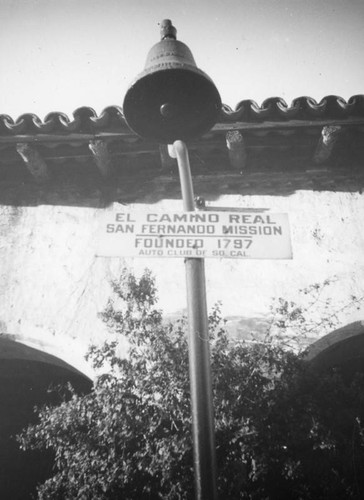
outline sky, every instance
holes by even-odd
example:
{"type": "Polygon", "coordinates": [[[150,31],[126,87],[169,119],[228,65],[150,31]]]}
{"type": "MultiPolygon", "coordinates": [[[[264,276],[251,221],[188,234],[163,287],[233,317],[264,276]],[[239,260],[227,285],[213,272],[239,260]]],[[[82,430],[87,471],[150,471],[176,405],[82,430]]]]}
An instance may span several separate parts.
{"type": "Polygon", "coordinates": [[[8,114],[14,119],[25,113],[36,113],[42,120],[49,112],[60,111],[71,117],[74,110],[82,106],[90,106],[99,114],[109,105],[122,105],[127,88],[136,75],[143,70],[149,49],[159,41],[159,23],[165,18],[171,19],[177,30],[177,38],[187,44],[193,53],[197,66],[211,77],[219,90],[223,102],[234,109],[241,100],[254,99],[260,106],[267,97],[280,96],[289,104],[294,98],[305,95],[320,101],[325,95],[338,95],[347,100],[350,96],[364,93],[364,0],[0,0],[0,114],[8,114]]]}

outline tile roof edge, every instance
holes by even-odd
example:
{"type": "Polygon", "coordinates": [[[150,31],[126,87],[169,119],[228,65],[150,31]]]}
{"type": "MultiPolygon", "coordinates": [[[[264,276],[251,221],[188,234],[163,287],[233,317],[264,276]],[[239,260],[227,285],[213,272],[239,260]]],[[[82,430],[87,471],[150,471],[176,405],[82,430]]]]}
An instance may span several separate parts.
{"type": "MultiPolygon", "coordinates": [[[[260,107],[254,100],[243,100],[238,103],[234,110],[227,105],[223,104],[218,122],[227,124],[236,122],[257,123],[268,121],[288,122],[292,120],[308,120],[315,121],[331,119],[364,118],[364,94],[360,94],[350,97],[347,102],[341,97],[333,95],[326,96],[319,102],[310,97],[304,96],[295,98],[289,106],[282,97],[271,97],[264,100],[260,107]]],[[[15,121],[7,114],[0,114],[0,136],[28,134],[57,134],[88,133],[95,134],[105,131],[116,131],[134,134],[129,128],[124,118],[123,111],[120,106],[114,105],[105,108],[98,116],[94,109],[86,106],[78,108],[73,112],[73,119],[71,119],[63,112],[51,112],[46,115],[43,122],[36,114],[30,113],[21,114],[15,121]]]]}

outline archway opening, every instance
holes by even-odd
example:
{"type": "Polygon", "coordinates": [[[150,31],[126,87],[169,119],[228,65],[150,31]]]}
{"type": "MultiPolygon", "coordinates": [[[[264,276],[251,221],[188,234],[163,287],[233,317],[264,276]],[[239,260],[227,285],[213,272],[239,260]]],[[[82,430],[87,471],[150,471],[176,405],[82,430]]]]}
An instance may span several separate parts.
{"type": "Polygon", "coordinates": [[[313,368],[320,370],[325,370],[334,368],[340,370],[346,380],[351,380],[357,372],[364,373],[364,323],[361,321],[357,321],[335,330],[316,341],[308,347],[305,358],[313,368]]]}
{"type": "Polygon", "coordinates": [[[53,463],[53,457],[51,453],[37,452],[25,452],[20,449],[14,437],[29,424],[37,422],[37,417],[34,411],[35,406],[40,406],[46,403],[57,403],[60,399],[60,395],[49,388],[70,382],[77,393],[86,393],[91,390],[92,382],[84,375],[60,359],[11,340],[0,338],[0,498],[16,500],[28,500],[35,494],[37,485],[51,475],[53,463]]]}

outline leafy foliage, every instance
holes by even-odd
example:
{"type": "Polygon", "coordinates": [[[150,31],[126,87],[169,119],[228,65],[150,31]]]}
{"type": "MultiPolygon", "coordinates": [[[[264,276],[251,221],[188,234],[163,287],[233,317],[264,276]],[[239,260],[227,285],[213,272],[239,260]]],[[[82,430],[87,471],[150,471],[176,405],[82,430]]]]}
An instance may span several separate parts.
{"type": "Polygon", "coordinates": [[[335,275],[321,282],[317,282],[299,290],[301,299],[299,304],[293,301],[280,297],[273,298],[270,310],[270,322],[266,330],[265,341],[272,342],[290,349],[296,352],[302,352],[312,341],[329,333],[339,325],[344,314],[354,309],[361,310],[364,298],[353,295],[346,297],[342,294],[341,305],[333,306],[332,287],[340,282],[335,275]]]}
{"type": "MultiPolygon", "coordinates": [[[[161,312],[155,308],[157,297],[155,283],[148,270],[138,279],[125,269],[119,281],[112,284],[114,294],[101,316],[113,333],[113,338],[100,347],[92,346],[88,355],[99,375],[90,394],[80,397],[69,387],[69,397],[58,407],[44,407],[39,410],[39,424],[27,428],[18,439],[24,449],[53,449],[55,456],[54,475],[38,488],[39,499],[61,500],[66,499],[185,500],[193,498],[193,481],[188,369],[188,350],[184,319],[172,324],[164,322],[161,312]],[[124,358],[119,351],[119,335],[128,340],[128,355],[124,358]]],[[[209,317],[215,412],[219,494],[221,499],[358,499],[364,497],[364,433],[361,423],[363,419],[364,380],[360,375],[350,384],[345,383],[339,372],[320,374],[310,371],[300,357],[271,339],[261,343],[244,343],[228,339],[218,303],[209,317]]],[[[303,324],[305,313],[294,304],[282,301],[276,311],[282,329],[287,327],[287,319],[303,324]]]]}

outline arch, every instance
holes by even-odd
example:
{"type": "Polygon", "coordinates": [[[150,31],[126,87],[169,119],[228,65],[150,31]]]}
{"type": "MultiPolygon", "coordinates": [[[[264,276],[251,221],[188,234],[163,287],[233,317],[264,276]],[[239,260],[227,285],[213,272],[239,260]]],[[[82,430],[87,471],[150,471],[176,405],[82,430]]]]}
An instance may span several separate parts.
{"type": "Polygon", "coordinates": [[[0,339],[0,498],[10,498],[14,500],[30,498],[35,492],[37,484],[44,481],[50,474],[53,461],[51,453],[29,452],[20,451],[14,436],[31,423],[37,422],[34,407],[47,403],[56,403],[59,398],[58,393],[48,390],[50,386],[70,382],[78,393],[86,393],[90,391],[92,386],[91,380],[75,368],[57,357],[10,339],[3,335],[0,339]]]}
{"type": "Polygon", "coordinates": [[[316,341],[307,348],[305,359],[314,367],[321,369],[336,367],[340,367],[345,375],[349,377],[358,371],[364,372],[364,321],[357,321],[343,327],[335,330],[316,341]]]}

